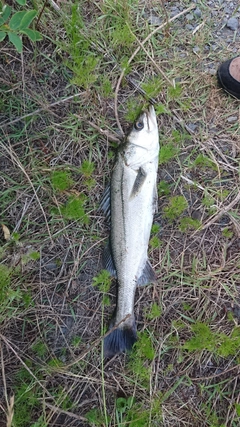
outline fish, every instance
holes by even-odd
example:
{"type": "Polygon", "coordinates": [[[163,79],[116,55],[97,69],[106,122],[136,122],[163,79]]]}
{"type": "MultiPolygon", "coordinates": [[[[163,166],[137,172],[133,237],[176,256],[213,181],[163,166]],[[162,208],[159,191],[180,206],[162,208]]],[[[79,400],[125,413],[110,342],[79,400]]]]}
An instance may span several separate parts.
{"type": "Polygon", "coordinates": [[[117,279],[117,304],[109,328],[113,330],[104,338],[104,358],[111,358],[117,354],[130,351],[137,339],[136,326],[134,311],[134,299],[137,286],[142,286],[156,281],[156,276],[148,258],[148,247],[154,214],[157,209],[158,196],[157,191],[157,176],[159,152],[159,136],[155,108],[151,104],[147,110],[141,113],[125,141],[118,150],[116,161],[112,172],[110,184],[105,191],[100,206],[110,224],[110,234],[108,243],[103,252],[103,268],[109,271],[111,275],[117,279]]]}

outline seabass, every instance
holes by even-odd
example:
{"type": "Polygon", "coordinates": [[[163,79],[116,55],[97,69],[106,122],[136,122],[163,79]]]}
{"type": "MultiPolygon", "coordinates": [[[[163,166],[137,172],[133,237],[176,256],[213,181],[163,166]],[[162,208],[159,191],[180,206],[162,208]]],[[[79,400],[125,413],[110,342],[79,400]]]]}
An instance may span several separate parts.
{"type": "Polygon", "coordinates": [[[118,153],[116,162],[112,174],[110,186],[105,192],[101,205],[101,208],[110,219],[111,226],[109,243],[104,251],[103,260],[104,268],[117,278],[118,284],[117,307],[110,326],[111,328],[129,315],[131,315],[106,337],[104,343],[104,357],[112,357],[116,354],[130,349],[136,340],[136,328],[134,314],[134,299],[136,287],[155,281],[155,274],[149,262],[147,252],[153,217],[157,204],[157,195],[156,182],[158,165],[159,145],[159,139],[157,123],[154,107],[150,106],[148,110],[142,113],[118,153]]]}

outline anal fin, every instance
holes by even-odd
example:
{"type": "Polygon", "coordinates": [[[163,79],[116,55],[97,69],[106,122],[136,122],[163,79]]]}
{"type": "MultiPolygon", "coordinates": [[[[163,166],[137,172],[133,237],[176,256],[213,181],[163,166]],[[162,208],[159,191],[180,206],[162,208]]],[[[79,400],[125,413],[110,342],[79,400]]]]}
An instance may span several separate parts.
{"type": "Polygon", "coordinates": [[[111,191],[110,182],[106,187],[104,191],[103,196],[101,200],[100,204],[98,208],[98,211],[102,211],[104,213],[107,220],[110,224],[111,215],[110,200],[111,195],[111,191]]]}
{"type": "Polygon", "coordinates": [[[146,285],[150,283],[156,283],[157,281],[156,275],[149,261],[150,260],[147,260],[143,270],[141,276],[138,278],[137,283],[138,286],[142,286],[146,285]]]}
{"type": "Polygon", "coordinates": [[[103,251],[103,255],[102,260],[103,264],[103,268],[107,270],[111,275],[113,277],[117,278],[117,274],[114,262],[112,255],[110,239],[109,240],[103,251]]]}

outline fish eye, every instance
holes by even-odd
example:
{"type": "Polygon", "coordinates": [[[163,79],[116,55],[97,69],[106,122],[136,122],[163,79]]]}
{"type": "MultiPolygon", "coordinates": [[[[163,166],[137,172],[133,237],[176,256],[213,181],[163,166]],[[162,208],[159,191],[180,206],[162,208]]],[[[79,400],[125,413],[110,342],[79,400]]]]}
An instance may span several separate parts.
{"type": "Polygon", "coordinates": [[[144,128],[144,124],[143,121],[137,121],[134,126],[137,131],[139,131],[143,129],[144,128]]]}

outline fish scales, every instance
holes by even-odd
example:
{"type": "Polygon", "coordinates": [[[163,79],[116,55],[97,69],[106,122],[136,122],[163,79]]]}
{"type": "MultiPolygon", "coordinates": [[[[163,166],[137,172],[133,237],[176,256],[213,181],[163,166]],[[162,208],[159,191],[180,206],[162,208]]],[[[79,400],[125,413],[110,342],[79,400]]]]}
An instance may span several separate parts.
{"type": "MultiPolygon", "coordinates": [[[[105,268],[117,277],[118,285],[117,306],[110,327],[120,322],[129,315],[129,317],[124,321],[105,338],[104,351],[106,358],[130,349],[136,340],[136,328],[134,314],[134,298],[137,285],[143,285],[155,280],[155,275],[149,262],[147,252],[153,218],[157,202],[156,180],[157,176],[159,146],[157,122],[154,109],[151,105],[149,110],[141,115],[129,135],[125,144],[119,151],[112,175],[109,196],[111,225],[110,238],[107,254],[105,252],[105,268]]],[[[105,211],[108,210],[105,196],[104,198],[105,211]]]]}

